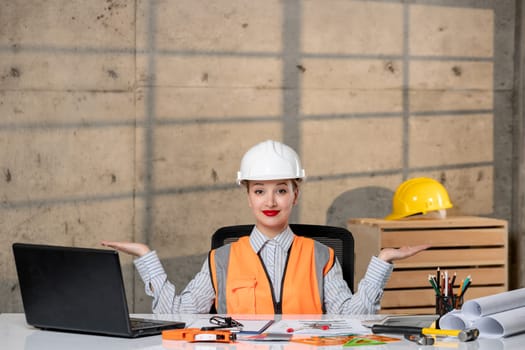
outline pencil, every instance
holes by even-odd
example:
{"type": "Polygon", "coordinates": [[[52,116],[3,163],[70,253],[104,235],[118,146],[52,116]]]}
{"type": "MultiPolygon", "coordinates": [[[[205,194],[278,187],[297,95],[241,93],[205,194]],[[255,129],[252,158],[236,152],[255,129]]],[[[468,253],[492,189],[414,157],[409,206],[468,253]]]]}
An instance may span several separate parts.
{"type": "Polygon", "coordinates": [[[448,292],[449,286],[448,287],[449,281],[448,274],[448,270],[445,271],[444,282],[444,295],[447,296],[448,296],[448,292]]]}
{"type": "Polygon", "coordinates": [[[438,296],[440,295],[440,293],[439,289],[436,284],[434,279],[433,276],[429,275],[428,274],[428,278],[429,282],[434,290],[435,291],[435,295],[438,296]]]}
{"type": "Polygon", "coordinates": [[[469,280],[469,281],[466,285],[462,292],[462,295],[464,295],[466,291],[470,286],[472,282],[472,280],[469,280]]]}
{"type": "Polygon", "coordinates": [[[440,276],[441,278],[440,273],[440,267],[438,267],[437,270],[437,276],[436,280],[438,284],[438,288],[440,288],[441,283],[440,276]]]}
{"type": "Polygon", "coordinates": [[[455,271],[454,274],[452,278],[451,284],[452,290],[454,287],[454,285],[456,278],[457,275],[455,271]]]}

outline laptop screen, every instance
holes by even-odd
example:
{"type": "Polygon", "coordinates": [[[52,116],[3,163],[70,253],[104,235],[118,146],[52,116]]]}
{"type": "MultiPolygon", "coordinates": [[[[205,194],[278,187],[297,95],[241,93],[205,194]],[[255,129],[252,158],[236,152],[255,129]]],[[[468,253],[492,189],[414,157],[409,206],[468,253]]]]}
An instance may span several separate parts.
{"type": "Polygon", "coordinates": [[[14,243],[13,249],[27,323],[36,327],[94,333],[115,334],[130,334],[129,316],[119,259],[117,252],[109,250],[80,248],[14,243]]]}

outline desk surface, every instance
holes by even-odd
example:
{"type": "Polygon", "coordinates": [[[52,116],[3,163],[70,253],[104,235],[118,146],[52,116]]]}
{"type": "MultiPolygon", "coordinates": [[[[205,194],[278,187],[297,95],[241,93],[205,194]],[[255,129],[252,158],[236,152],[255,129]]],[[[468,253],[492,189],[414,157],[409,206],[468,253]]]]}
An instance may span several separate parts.
{"type": "MultiPolygon", "coordinates": [[[[320,347],[290,342],[237,342],[232,344],[214,343],[190,343],[179,341],[163,342],[160,335],[135,339],[131,339],[68,333],[38,330],[26,324],[24,314],[0,314],[0,337],[3,349],[16,350],[72,350],[90,350],[94,349],[101,350],[117,350],[140,349],[156,350],[175,349],[220,350],[234,349],[239,350],[322,350],[344,348],[339,346],[320,347]]],[[[463,343],[459,342],[439,342],[434,346],[423,346],[404,340],[383,345],[369,346],[360,346],[355,348],[361,350],[419,349],[432,350],[437,349],[448,350],[452,349],[467,350],[515,350],[522,349],[525,342],[525,334],[503,339],[479,339],[475,341],[463,343]]],[[[161,319],[191,321],[197,318],[210,317],[206,315],[164,315],[161,319]]],[[[153,318],[160,318],[152,315],[138,315],[153,318]]],[[[352,349],[348,346],[343,349],[352,349]]]]}

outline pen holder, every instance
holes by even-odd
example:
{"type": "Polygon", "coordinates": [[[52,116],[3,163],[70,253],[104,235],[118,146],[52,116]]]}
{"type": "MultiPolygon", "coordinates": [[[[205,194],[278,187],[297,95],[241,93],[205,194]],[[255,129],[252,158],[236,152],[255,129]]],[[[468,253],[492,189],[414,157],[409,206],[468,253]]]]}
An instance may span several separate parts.
{"type": "Polygon", "coordinates": [[[453,296],[436,295],[436,315],[442,316],[447,313],[455,309],[460,309],[463,304],[463,296],[451,295],[453,296]]]}

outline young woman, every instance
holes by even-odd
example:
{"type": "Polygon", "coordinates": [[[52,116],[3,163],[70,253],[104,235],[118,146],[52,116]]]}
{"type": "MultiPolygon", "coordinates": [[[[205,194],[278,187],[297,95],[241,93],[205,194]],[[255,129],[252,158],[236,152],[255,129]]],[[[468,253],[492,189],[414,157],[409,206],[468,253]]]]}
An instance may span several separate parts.
{"type": "Polygon", "coordinates": [[[179,295],[175,286],[167,280],[167,276],[155,252],[142,243],[103,241],[103,245],[138,257],[134,263],[146,287],[146,293],[153,297],[153,313],[208,313],[214,303],[218,312],[224,314],[282,314],[310,314],[321,313],[344,314],[370,314],[378,311],[384,287],[393,269],[392,261],[411,256],[429,247],[426,245],[384,249],[371,259],[367,272],[360,282],[356,293],[352,294],[342,275],[342,269],[331,249],[311,239],[295,235],[288,225],[290,214],[299,197],[300,185],[305,176],[298,156],[294,150],[281,143],[269,140],[253,146],[243,157],[237,179],[238,184],[246,187],[249,206],[255,219],[255,225],[250,235],[210,252],[200,271],[179,295]]]}

